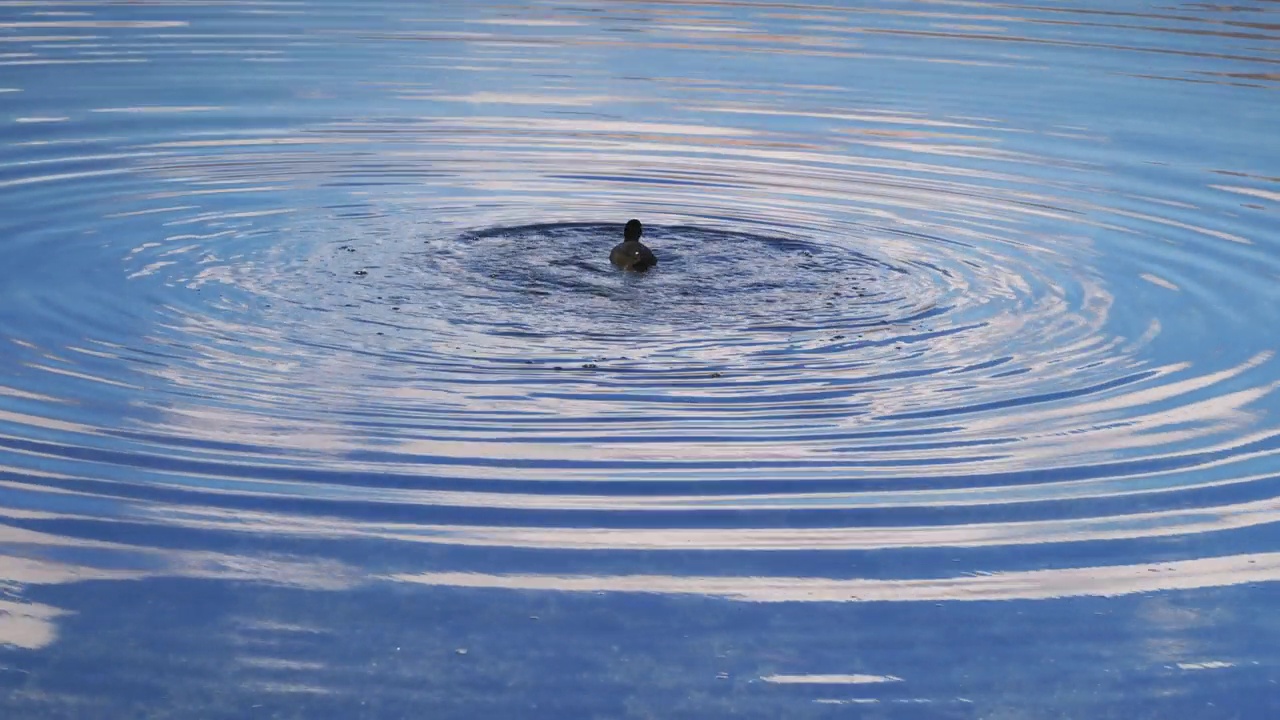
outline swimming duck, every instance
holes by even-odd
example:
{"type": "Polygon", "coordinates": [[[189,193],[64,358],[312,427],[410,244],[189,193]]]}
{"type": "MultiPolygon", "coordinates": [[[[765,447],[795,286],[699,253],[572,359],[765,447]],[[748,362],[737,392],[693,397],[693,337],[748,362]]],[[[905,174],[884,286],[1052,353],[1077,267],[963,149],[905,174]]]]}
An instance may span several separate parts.
{"type": "Polygon", "coordinates": [[[657,259],[650,249],[640,242],[642,227],[640,221],[633,219],[626,223],[624,230],[624,241],[613,248],[610,255],[610,260],[613,265],[624,270],[645,271],[657,263],[657,259]]]}

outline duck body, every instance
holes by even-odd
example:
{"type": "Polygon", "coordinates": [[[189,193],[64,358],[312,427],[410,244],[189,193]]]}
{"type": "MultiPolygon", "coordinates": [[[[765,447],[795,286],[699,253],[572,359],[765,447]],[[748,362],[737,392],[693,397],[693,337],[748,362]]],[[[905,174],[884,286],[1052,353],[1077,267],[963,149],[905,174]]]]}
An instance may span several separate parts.
{"type": "Polygon", "coordinates": [[[648,247],[638,241],[624,241],[613,248],[610,255],[610,260],[613,265],[623,270],[636,271],[644,271],[657,264],[657,258],[648,247]]]}
{"type": "Polygon", "coordinates": [[[632,219],[626,225],[624,231],[624,241],[615,246],[610,253],[610,261],[614,266],[626,271],[635,271],[642,272],[657,264],[657,258],[649,248],[640,242],[642,227],[640,221],[632,219]]]}

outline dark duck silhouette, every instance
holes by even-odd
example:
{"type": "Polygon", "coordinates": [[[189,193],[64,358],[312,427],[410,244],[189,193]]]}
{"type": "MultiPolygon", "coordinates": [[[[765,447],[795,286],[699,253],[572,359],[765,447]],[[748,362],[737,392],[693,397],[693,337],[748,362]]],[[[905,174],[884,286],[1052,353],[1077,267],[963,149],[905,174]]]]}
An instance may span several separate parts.
{"type": "Polygon", "coordinates": [[[610,255],[610,260],[613,265],[623,270],[638,271],[644,271],[657,264],[657,258],[650,249],[640,242],[642,227],[640,221],[633,219],[626,223],[624,230],[624,241],[613,248],[610,255]]]}

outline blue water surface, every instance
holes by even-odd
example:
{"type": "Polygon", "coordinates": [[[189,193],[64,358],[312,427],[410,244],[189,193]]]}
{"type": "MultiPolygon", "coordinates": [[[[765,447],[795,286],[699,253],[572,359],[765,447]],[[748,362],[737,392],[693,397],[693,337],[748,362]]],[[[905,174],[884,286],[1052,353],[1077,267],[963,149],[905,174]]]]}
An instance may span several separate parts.
{"type": "Polygon", "coordinates": [[[1253,719],[1280,715],[1280,584],[1280,236],[1280,5],[1259,3],[711,2],[35,1],[0,3],[0,713],[4,718],[552,718],[1253,719]],[[645,275],[615,271],[607,254],[633,216],[661,262],[645,275]]]}

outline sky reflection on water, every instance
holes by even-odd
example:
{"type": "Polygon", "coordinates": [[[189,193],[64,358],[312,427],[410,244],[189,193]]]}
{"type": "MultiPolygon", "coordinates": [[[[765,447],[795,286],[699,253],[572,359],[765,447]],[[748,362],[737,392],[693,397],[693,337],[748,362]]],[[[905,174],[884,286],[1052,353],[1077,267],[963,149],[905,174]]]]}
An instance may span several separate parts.
{"type": "Polygon", "coordinates": [[[15,717],[194,716],[503,717],[814,717],[872,709],[888,718],[1265,717],[1280,711],[1273,622],[1280,437],[1274,332],[1279,320],[1277,25],[1271,5],[661,2],[418,4],[308,2],[0,4],[0,504],[0,706],[15,717]],[[614,273],[605,256],[628,217],[641,217],[661,265],[641,277],[614,273]]]}

